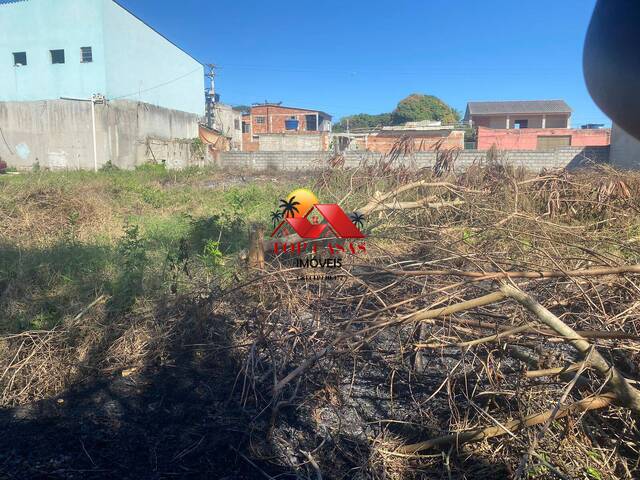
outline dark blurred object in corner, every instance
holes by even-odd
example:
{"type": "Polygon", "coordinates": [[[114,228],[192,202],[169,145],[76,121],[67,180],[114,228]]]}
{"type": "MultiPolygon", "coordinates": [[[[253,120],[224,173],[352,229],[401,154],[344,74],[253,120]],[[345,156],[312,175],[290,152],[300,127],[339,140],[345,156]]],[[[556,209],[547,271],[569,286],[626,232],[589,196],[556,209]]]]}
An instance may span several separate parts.
{"type": "Polygon", "coordinates": [[[640,140],[640,0],[598,0],[591,21],[586,37],[583,61],[584,74],[589,92],[598,106],[617,124],[628,133],[640,140]]]}
{"type": "Polygon", "coordinates": [[[0,174],[2,174],[6,173],[6,170],[8,166],[6,162],[0,159],[0,174]]]}

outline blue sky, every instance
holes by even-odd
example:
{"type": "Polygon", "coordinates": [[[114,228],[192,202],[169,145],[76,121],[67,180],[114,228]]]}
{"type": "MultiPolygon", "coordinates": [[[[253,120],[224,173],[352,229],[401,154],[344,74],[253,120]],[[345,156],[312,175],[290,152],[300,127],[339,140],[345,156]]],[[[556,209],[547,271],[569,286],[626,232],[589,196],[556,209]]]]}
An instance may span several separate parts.
{"type": "Polygon", "coordinates": [[[527,2],[508,0],[399,0],[393,1],[327,0],[215,1],[189,0],[162,2],[155,0],[119,0],[122,4],[202,62],[219,64],[217,90],[225,103],[248,104],[265,101],[280,101],[290,105],[324,110],[338,118],[353,113],[378,113],[392,111],[399,99],[416,92],[436,95],[457,109],[464,110],[468,100],[564,99],[574,108],[573,124],[610,122],[591,100],[584,84],[581,63],[583,41],[595,0],[539,0],[527,2]]]}

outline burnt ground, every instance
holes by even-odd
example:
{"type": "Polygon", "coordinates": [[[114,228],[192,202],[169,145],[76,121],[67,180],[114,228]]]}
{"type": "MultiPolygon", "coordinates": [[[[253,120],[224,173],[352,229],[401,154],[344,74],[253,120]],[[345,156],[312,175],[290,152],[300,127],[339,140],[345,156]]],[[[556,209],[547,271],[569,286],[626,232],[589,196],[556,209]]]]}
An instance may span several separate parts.
{"type": "MultiPolygon", "coordinates": [[[[282,360],[277,343],[256,345],[254,355],[246,343],[259,319],[249,298],[240,295],[223,315],[211,315],[211,306],[186,307],[178,324],[172,329],[183,333],[174,335],[159,358],[151,356],[132,372],[126,370],[88,375],[55,397],[0,412],[0,479],[82,479],[319,478],[318,469],[324,479],[463,478],[467,475],[502,479],[508,475],[504,465],[467,452],[443,469],[436,451],[436,462],[408,474],[377,452],[376,446],[392,450],[398,442],[416,441],[436,436],[450,429],[451,408],[468,409],[467,392],[475,386],[466,383],[465,373],[476,367],[459,364],[459,353],[443,351],[427,359],[427,370],[421,375],[413,370],[411,354],[397,356],[399,346],[411,331],[388,330],[375,339],[375,344],[362,344],[356,357],[347,351],[324,358],[299,383],[293,382],[274,403],[269,389],[273,384],[272,360],[289,362],[277,368],[282,372],[292,371],[305,356],[282,360]],[[456,367],[452,390],[431,397],[456,367]],[[307,454],[318,464],[315,468],[307,454]]],[[[300,329],[313,328],[311,315],[303,314],[297,319],[281,318],[300,329]]]]}

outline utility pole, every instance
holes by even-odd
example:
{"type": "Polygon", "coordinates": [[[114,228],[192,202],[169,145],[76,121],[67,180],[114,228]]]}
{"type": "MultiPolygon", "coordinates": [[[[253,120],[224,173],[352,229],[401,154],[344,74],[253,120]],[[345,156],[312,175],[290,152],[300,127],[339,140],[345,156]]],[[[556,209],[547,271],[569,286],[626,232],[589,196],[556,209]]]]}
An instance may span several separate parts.
{"type": "Polygon", "coordinates": [[[208,90],[205,91],[206,105],[206,123],[208,128],[213,128],[214,122],[214,105],[217,101],[215,91],[215,81],[216,71],[215,73],[216,65],[214,64],[207,64],[209,71],[206,75],[210,82],[210,86],[208,90]]]}
{"type": "Polygon", "coordinates": [[[93,145],[94,167],[94,171],[98,173],[97,145],[96,124],[95,105],[98,104],[102,105],[105,103],[105,99],[103,95],[99,94],[93,94],[90,100],[92,105],[91,104],[92,120],[92,133],[93,145]]]}

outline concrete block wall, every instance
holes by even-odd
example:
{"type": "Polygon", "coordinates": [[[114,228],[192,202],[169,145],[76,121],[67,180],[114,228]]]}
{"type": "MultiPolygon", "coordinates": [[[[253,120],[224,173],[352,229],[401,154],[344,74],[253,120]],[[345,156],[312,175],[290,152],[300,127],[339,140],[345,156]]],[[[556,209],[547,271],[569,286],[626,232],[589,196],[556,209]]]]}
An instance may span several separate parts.
{"type": "MultiPolygon", "coordinates": [[[[328,167],[332,154],[327,152],[261,152],[222,152],[219,157],[219,165],[231,169],[270,170],[314,170],[328,167]]],[[[508,151],[502,152],[503,160],[516,166],[521,166],[536,172],[543,169],[566,168],[575,168],[592,163],[608,163],[609,157],[609,146],[602,147],[567,147],[549,151],[508,151]]],[[[418,152],[399,159],[400,164],[416,168],[432,167],[436,160],[436,152],[418,152]]],[[[364,162],[373,163],[383,158],[381,154],[369,152],[348,151],[344,153],[345,167],[350,168],[356,167],[364,162]]],[[[461,150],[456,163],[456,168],[462,169],[478,162],[486,161],[487,151],[469,150],[461,150]]]]}
{"type": "Polygon", "coordinates": [[[324,139],[322,135],[318,134],[291,134],[278,133],[274,134],[259,134],[259,151],[313,151],[317,152],[325,150],[323,147],[324,139]]]}
{"type": "Polygon", "coordinates": [[[218,159],[218,165],[224,168],[259,171],[266,170],[286,171],[307,170],[318,170],[328,167],[328,161],[331,155],[326,152],[311,152],[307,151],[297,152],[267,151],[258,151],[256,152],[220,152],[218,159]]]}

